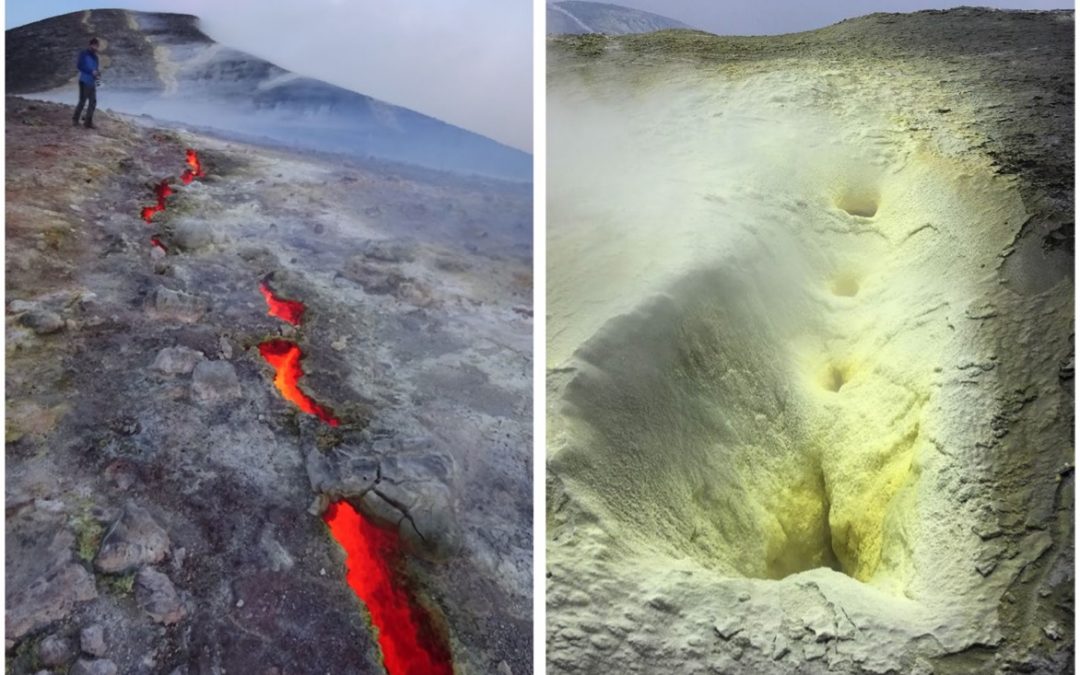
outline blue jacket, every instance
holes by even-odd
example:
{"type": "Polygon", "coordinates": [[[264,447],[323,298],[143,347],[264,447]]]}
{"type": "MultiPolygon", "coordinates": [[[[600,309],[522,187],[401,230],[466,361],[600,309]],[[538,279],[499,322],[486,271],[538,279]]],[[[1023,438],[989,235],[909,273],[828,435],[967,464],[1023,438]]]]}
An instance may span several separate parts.
{"type": "Polygon", "coordinates": [[[77,61],[77,67],[79,71],[79,81],[90,86],[95,86],[95,82],[94,71],[98,70],[99,66],[98,56],[90,50],[86,49],[79,54],[77,61]]]}

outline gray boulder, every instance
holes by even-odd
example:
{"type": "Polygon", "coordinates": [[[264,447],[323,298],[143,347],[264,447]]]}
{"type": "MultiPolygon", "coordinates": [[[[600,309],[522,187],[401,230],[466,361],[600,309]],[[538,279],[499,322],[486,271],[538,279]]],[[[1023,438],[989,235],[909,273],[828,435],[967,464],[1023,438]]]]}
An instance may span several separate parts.
{"type": "Polygon", "coordinates": [[[173,290],[165,287],[159,287],[155,292],[153,300],[153,306],[156,313],[165,318],[170,318],[191,323],[199,321],[208,309],[208,303],[205,298],[180,291],[173,290]]]}
{"type": "Polygon", "coordinates": [[[182,620],[186,615],[186,610],[180,597],[175,587],[167,575],[149,567],[145,567],[137,573],[135,588],[136,600],[139,606],[156,622],[166,625],[174,624],[182,620]]]}
{"type": "Polygon", "coordinates": [[[159,351],[151,367],[153,369],[166,374],[190,374],[197,364],[205,358],[202,352],[180,346],[165,348],[159,351]]]}
{"type": "Polygon", "coordinates": [[[17,640],[31,632],[70,615],[77,604],[98,597],[93,577],[80,563],[66,562],[47,571],[23,588],[9,590],[6,613],[6,640],[17,640]]]}
{"type": "Polygon", "coordinates": [[[38,658],[42,665],[49,667],[57,667],[65,664],[75,655],[73,646],[69,640],[57,635],[50,635],[43,639],[38,647],[38,658]]]}
{"type": "Polygon", "coordinates": [[[80,642],[81,650],[87,654],[98,657],[104,656],[107,648],[104,638],[104,628],[99,624],[95,624],[83,628],[80,634],[80,642]]]}
{"type": "Polygon", "coordinates": [[[148,512],[132,503],[128,503],[119,519],[115,522],[105,536],[94,562],[95,567],[101,572],[118,574],[127,572],[143,565],[159,562],[164,558],[170,547],[170,541],[167,533],[153,518],[148,512]]]}
{"type": "Polygon", "coordinates": [[[61,316],[53,312],[43,310],[27,312],[21,315],[18,320],[21,325],[29,328],[39,335],[51,334],[61,331],[65,326],[65,322],[61,316]]]}
{"type": "Polygon", "coordinates": [[[194,400],[203,403],[214,403],[232,400],[241,396],[241,387],[235,369],[232,364],[226,361],[201,361],[194,367],[192,383],[192,396],[194,400]]]}
{"type": "Polygon", "coordinates": [[[416,251],[417,245],[415,241],[404,239],[394,240],[367,240],[360,245],[361,254],[368,259],[383,262],[397,263],[414,261],[416,257],[416,251]]]}
{"type": "Polygon", "coordinates": [[[428,442],[395,442],[378,448],[361,449],[341,445],[326,452],[314,449],[307,454],[307,470],[312,489],[327,502],[347,498],[360,507],[366,515],[386,525],[397,527],[405,543],[416,553],[432,558],[445,558],[455,553],[460,545],[460,530],[454,511],[454,501],[450,487],[453,483],[455,468],[451,459],[428,442]]]}
{"type": "Polygon", "coordinates": [[[69,671],[69,675],[117,675],[118,669],[116,665],[113,661],[106,659],[79,659],[72,667],[69,671]]]}
{"type": "Polygon", "coordinates": [[[39,303],[32,301],[28,301],[16,299],[8,302],[8,312],[12,314],[19,314],[35,310],[39,307],[39,303]]]}
{"type": "Polygon", "coordinates": [[[215,243],[215,234],[211,228],[210,224],[203,221],[191,220],[183,220],[175,223],[172,238],[172,242],[178,249],[189,252],[208,247],[215,243]]]}

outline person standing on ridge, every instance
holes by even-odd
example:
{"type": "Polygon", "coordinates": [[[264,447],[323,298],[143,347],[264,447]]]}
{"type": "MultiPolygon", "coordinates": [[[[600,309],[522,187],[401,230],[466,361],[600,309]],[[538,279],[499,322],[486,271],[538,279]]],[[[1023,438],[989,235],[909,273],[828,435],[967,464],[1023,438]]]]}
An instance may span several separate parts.
{"type": "Polygon", "coordinates": [[[86,114],[84,120],[85,127],[90,129],[95,128],[92,120],[96,105],[96,83],[100,73],[97,53],[99,44],[99,40],[95,37],[90,40],[88,48],[82,51],[77,57],[77,68],[79,72],[79,98],[73,119],[74,126],[79,124],[84,105],[88,104],[86,108],[86,114]]]}

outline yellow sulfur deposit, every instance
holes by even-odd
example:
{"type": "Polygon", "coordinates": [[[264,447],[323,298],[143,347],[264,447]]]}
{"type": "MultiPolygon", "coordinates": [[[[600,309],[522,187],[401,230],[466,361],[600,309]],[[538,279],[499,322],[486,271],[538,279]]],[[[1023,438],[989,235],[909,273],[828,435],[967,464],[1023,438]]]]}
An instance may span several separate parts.
{"type": "MultiPolygon", "coordinates": [[[[942,84],[956,71],[933,71],[925,61],[877,61],[849,48],[851,34],[893,30],[869,18],[815,34],[769,38],[721,38],[677,31],[622,38],[581,37],[554,42],[548,98],[548,568],[549,672],[610,672],[649,663],[650,672],[935,672],[932,659],[1026,635],[1028,618],[1002,600],[1017,574],[1051,548],[1048,526],[1026,529],[1036,500],[1045,514],[1067,503],[1050,466],[1071,456],[1063,413],[1071,403],[1060,383],[1060,363],[1070,364],[1071,278],[1033,254],[1013,253],[1037,203],[984,152],[989,125],[975,110],[997,100],[963,98],[942,84]],[[797,58],[816,39],[828,45],[819,61],[797,58]],[[619,639],[596,639],[596,626],[611,627],[619,639]]],[[[993,672],[989,657],[952,663],[955,672],[993,672]]]]}

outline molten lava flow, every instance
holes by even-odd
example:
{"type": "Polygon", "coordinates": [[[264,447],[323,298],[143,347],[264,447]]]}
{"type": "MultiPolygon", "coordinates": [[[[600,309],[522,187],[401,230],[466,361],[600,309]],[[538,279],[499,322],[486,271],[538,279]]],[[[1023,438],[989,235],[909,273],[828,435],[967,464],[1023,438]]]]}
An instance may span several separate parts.
{"type": "Polygon", "coordinates": [[[141,211],[141,216],[144,221],[148,222],[152,222],[153,215],[158,212],[166,210],[166,198],[175,193],[169,184],[167,179],[165,179],[155,186],[154,190],[156,198],[156,205],[144,207],[141,211]]]}
{"type": "Polygon", "coordinates": [[[158,205],[144,207],[141,211],[141,216],[144,221],[148,223],[152,222],[153,215],[159,211],[165,210],[164,208],[158,205]]]}
{"type": "Polygon", "coordinates": [[[203,178],[205,174],[195,149],[188,148],[186,151],[186,162],[190,168],[184,170],[181,175],[181,179],[185,185],[189,184],[196,178],[203,178]]]}
{"type": "Polygon", "coordinates": [[[305,309],[304,304],[300,302],[278,298],[270,288],[267,281],[263,280],[260,284],[260,291],[266,300],[269,309],[268,314],[281,319],[295,326],[300,325],[301,319],[305,309]]]}
{"type": "Polygon", "coordinates": [[[160,240],[158,236],[153,236],[150,240],[152,246],[157,248],[161,250],[162,252],[167,253],[167,249],[164,245],[160,240]]]}
{"type": "Polygon", "coordinates": [[[166,203],[165,201],[166,197],[171,196],[174,192],[166,179],[161,181],[155,188],[155,194],[157,198],[157,205],[164,211],[166,203]]]}
{"type": "Polygon", "coordinates": [[[344,500],[329,505],[323,517],[334,538],[346,553],[346,579],[353,591],[367,607],[376,629],[387,675],[453,675],[449,651],[434,628],[428,614],[413,601],[404,583],[400,569],[403,558],[398,531],[374,525],[344,500]]]}
{"type": "Polygon", "coordinates": [[[302,356],[301,350],[295,343],[281,339],[272,339],[259,344],[259,352],[276,373],[274,383],[285,399],[297,405],[302,411],[315,416],[333,427],[339,426],[340,422],[329,410],[317,404],[299,389],[298,380],[304,375],[299,363],[302,356]]]}

